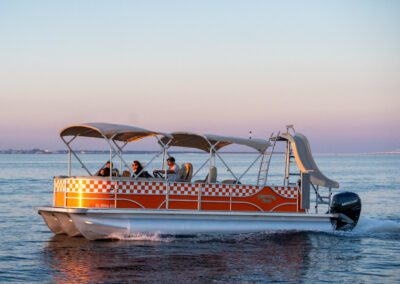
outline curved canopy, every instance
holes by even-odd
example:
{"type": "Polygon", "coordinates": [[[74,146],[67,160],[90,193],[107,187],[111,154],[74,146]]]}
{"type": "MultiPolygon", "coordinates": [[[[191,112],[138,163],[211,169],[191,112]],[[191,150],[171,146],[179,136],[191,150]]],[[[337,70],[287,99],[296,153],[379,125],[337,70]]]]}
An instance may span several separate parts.
{"type": "Polygon", "coordinates": [[[168,134],[160,133],[133,126],[106,123],[98,122],[93,123],[87,123],[69,126],[60,131],[60,137],[69,136],[77,136],[97,138],[105,138],[109,139],[111,138],[115,140],[120,141],[128,142],[138,140],[149,136],[160,135],[169,136],[168,134]]]}
{"type": "Polygon", "coordinates": [[[218,142],[218,147],[220,148],[233,144],[243,145],[254,149],[261,153],[264,153],[267,149],[271,145],[269,141],[261,139],[254,138],[250,139],[247,139],[238,137],[220,136],[221,135],[205,134],[206,137],[213,145],[218,142]]]}
{"type": "Polygon", "coordinates": [[[183,147],[199,149],[204,151],[209,152],[210,148],[210,146],[205,137],[201,135],[195,133],[185,132],[173,132],[175,133],[171,133],[171,137],[165,137],[161,138],[161,140],[165,145],[172,146],[183,147]]]}
{"type": "Polygon", "coordinates": [[[232,137],[209,134],[202,135],[193,133],[185,132],[175,132],[171,134],[172,138],[164,137],[161,139],[163,143],[172,146],[185,147],[199,149],[208,152],[211,150],[210,144],[214,145],[214,147],[217,151],[222,148],[229,145],[234,144],[243,145],[254,149],[263,154],[270,145],[268,141],[260,139],[247,139],[236,137],[232,137]]]}

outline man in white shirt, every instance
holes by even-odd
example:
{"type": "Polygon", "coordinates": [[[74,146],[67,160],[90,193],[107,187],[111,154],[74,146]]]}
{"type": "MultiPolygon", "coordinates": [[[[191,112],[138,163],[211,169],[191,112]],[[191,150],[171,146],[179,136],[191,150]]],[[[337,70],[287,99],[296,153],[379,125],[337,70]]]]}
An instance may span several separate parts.
{"type": "MultiPolygon", "coordinates": [[[[179,166],[175,163],[175,158],[173,157],[169,157],[167,160],[168,170],[166,170],[167,178],[168,181],[173,181],[171,182],[179,181],[180,179],[180,170],[179,166]]],[[[163,170],[158,170],[157,172],[164,174],[165,174],[165,171],[163,170]]]]}

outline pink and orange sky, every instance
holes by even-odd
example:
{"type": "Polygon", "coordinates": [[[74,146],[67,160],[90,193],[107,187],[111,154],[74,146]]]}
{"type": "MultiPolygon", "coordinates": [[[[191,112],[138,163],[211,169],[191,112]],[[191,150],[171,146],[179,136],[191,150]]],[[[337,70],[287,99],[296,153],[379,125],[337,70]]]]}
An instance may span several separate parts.
{"type": "Polygon", "coordinates": [[[249,129],[258,137],[268,137],[271,131],[283,130],[286,124],[295,124],[296,129],[309,137],[314,151],[336,153],[388,151],[400,149],[400,1],[121,1],[0,1],[0,149],[42,148],[49,149],[65,149],[58,136],[59,130],[67,125],[84,122],[100,121],[135,125],[161,131],[185,130],[247,137],[249,129]]]}

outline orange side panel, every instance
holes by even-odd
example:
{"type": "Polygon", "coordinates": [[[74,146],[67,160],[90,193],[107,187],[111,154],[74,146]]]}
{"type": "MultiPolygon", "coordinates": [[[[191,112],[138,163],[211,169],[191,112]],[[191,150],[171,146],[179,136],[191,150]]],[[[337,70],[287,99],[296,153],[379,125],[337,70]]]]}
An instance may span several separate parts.
{"type": "Polygon", "coordinates": [[[196,210],[198,209],[198,205],[197,201],[169,201],[169,209],[184,210],[196,210]]]}
{"type": "Polygon", "coordinates": [[[209,202],[202,202],[201,207],[202,210],[206,210],[221,211],[228,211],[230,210],[230,206],[229,203],[225,203],[209,202]]]}
{"type": "Polygon", "coordinates": [[[55,194],[55,206],[58,207],[64,207],[67,205],[64,202],[64,192],[57,192],[53,193],[55,194]]]}
{"type": "Polygon", "coordinates": [[[132,194],[128,195],[124,194],[120,194],[116,196],[118,197],[117,208],[139,208],[154,209],[158,209],[161,204],[165,201],[165,196],[163,195],[136,195],[132,194]]]}
{"type": "MultiPolygon", "coordinates": [[[[298,189],[294,187],[265,187],[261,189],[253,185],[237,185],[172,183],[169,188],[171,193],[168,197],[168,208],[180,210],[197,210],[199,206],[198,201],[198,193],[202,192],[200,198],[201,202],[200,206],[201,210],[239,211],[260,212],[306,212],[300,209],[300,198],[297,198],[298,189]]],[[[55,206],[91,208],[123,208],[166,209],[165,185],[161,182],[139,181],[112,181],[95,179],[76,179],[70,178],[66,180],[55,179],[55,206]],[[66,190],[66,204],[63,203],[66,190]],[[118,192],[115,196],[114,190],[118,192]]]]}

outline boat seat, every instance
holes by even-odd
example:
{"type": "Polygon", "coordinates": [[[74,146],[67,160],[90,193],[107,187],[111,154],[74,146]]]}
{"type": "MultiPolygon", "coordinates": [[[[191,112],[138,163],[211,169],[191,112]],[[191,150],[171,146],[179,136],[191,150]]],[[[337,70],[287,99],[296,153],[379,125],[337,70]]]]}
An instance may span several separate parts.
{"type": "Polygon", "coordinates": [[[206,179],[200,180],[196,180],[193,182],[198,183],[216,183],[217,181],[217,168],[215,167],[211,167],[209,172],[205,178],[206,179]]]}
{"type": "Polygon", "coordinates": [[[217,181],[217,168],[214,166],[210,168],[209,173],[208,180],[206,180],[207,182],[212,183],[216,183],[217,181]]]}
{"type": "Polygon", "coordinates": [[[190,182],[192,178],[193,172],[193,165],[190,163],[185,163],[181,166],[180,173],[180,179],[184,182],[190,182]]]}

